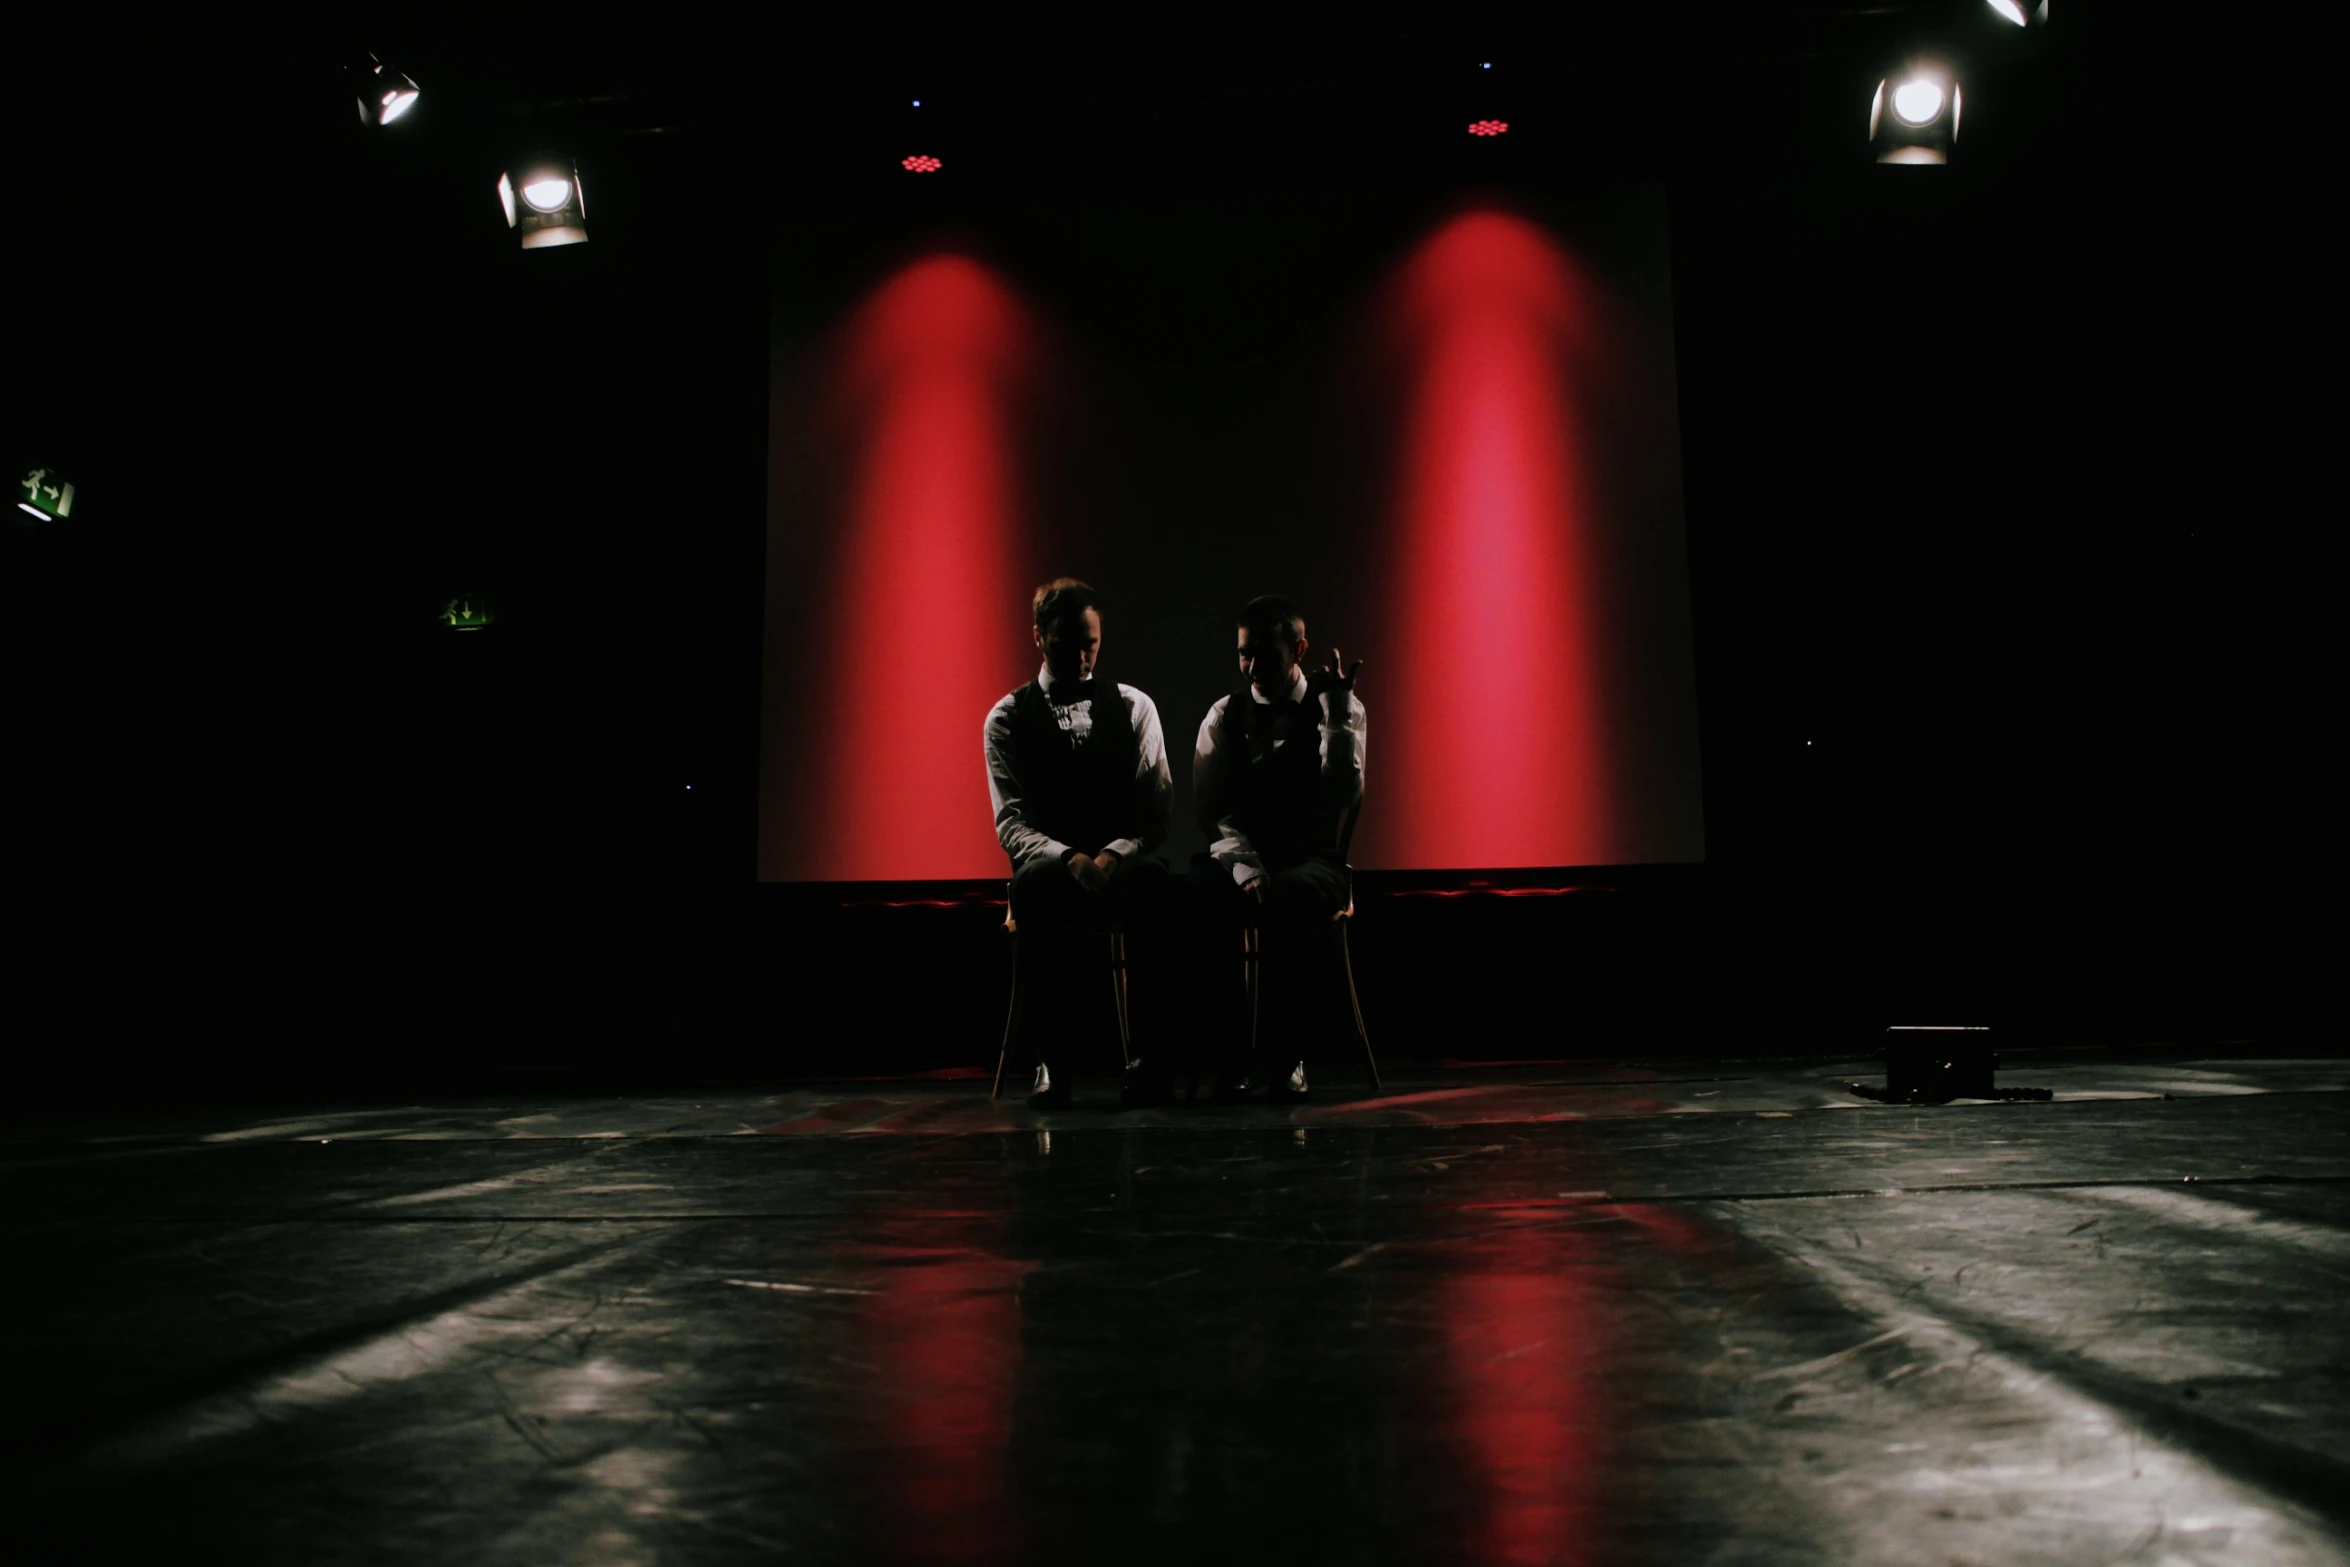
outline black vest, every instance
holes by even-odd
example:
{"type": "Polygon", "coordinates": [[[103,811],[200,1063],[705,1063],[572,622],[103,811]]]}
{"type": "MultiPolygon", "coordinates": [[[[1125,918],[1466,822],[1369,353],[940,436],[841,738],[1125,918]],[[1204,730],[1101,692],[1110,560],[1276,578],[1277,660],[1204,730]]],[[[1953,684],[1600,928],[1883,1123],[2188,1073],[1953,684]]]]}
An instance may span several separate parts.
{"type": "Polygon", "coordinates": [[[1258,725],[1272,725],[1274,708],[1257,702],[1245,684],[1227,699],[1223,720],[1234,816],[1238,826],[1271,867],[1315,857],[1336,859],[1338,818],[1321,773],[1318,710],[1320,698],[1311,692],[1292,714],[1290,734],[1279,748],[1269,748],[1262,759],[1255,758],[1252,733],[1258,725]]]}
{"type": "Polygon", "coordinates": [[[1070,703],[1091,697],[1091,728],[1082,746],[1060,725],[1041,686],[1032,680],[1015,692],[1010,722],[1011,753],[1031,825],[1075,849],[1092,855],[1117,838],[1140,838],[1142,827],[1135,780],[1139,761],[1139,742],[1117,683],[1101,679],[1076,688],[1070,703]]]}

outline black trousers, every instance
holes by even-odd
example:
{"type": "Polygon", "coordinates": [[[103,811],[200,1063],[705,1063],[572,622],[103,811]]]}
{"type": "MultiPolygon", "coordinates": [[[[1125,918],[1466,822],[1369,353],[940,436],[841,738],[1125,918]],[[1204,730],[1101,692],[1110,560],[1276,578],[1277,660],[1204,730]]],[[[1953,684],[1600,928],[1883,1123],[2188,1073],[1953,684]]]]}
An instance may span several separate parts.
{"type": "Polygon", "coordinates": [[[1329,859],[1311,858],[1269,865],[1261,903],[1240,888],[1230,868],[1197,854],[1184,884],[1188,964],[1196,986],[1196,1000],[1186,1024],[1193,1063],[1219,1070],[1267,1073],[1286,1069],[1306,1055],[1305,1036],[1328,1025],[1335,1016],[1323,991],[1330,989],[1339,959],[1334,917],[1346,906],[1351,889],[1345,865],[1329,859]],[[1242,926],[1252,917],[1261,929],[1259,1060],[1246,1060],[1249,1024],[1242,958],[1242,926]]]}
{"type": "Polygon", "coordinates": [[[1162,860],[1139,857],[1120,860],[1102,891],[1086,891],[1061,861],[1032,861],[1015,872],[1010,891],[1011,911],[1017,927],[1017,959],[1026,1014],[1025,1044],[1032,1056],[1049,1064],[1058,1077],[1065,1068],[1119,1070],[1106,933],[1114,926],[1126,930],[1131,1013],[1136,1053],[1147,1061],[1153,1047],[1166,1054],[1166,1008],[1174,987],[1170,872],[1162,860]]]}

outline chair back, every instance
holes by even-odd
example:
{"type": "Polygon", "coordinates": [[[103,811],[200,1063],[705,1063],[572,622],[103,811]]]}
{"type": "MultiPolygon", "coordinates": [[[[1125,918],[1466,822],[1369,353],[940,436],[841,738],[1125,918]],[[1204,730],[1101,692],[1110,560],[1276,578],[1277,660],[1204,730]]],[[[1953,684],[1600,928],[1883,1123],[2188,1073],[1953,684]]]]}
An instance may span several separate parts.
{"type": "Polygon", "coordinates": [[[1341,921],[1351,919],[1355,911],[1350,852],[1352,838],[1362,810],[1362,798],[1359,793],[1354,803],[1341,811],[1338,822],[1337,847],[1345,877],[1347,900],[1345,907],[1337,917],[1341,921]]]}
{"type": "Polygon", "coordinates": [[[1341,811],[1338,818],[1337,847],[1342,863],[1346,863],[1351,873],[1350,849],[1351,841],[1362,812],[1362,798],[1359,793],[1354,803],[1341,811]]]}

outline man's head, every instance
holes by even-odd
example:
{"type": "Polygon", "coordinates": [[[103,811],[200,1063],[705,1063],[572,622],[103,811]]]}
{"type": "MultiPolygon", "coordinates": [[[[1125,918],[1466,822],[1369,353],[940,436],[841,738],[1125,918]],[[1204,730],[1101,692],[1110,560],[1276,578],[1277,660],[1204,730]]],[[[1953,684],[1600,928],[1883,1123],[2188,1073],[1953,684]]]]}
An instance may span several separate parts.
{"type": "Polygon", "coordinates": [[[1036,588],[1032,603],[1034,641],[1055,681],[1080,682],[1091,679],[1101,643],[1101,620],[1095,588],[1081,580],[1064,576],[1036,588]]]}
{"type": "Polygon", "coordinates": [[[1290,599],[1267,594],[1251,600],[1238,615],[1237,648],[1240,672],[1266,699],[1286,699],[1292,687],[1293,673],[1308,650],[1304,619],[1290,599]]]}

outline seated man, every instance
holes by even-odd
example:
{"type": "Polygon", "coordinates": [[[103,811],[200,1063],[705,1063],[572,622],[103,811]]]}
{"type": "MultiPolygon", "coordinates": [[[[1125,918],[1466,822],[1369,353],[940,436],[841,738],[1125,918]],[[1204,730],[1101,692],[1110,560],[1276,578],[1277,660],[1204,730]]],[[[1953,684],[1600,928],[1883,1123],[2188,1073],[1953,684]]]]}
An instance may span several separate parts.
{"type": "MultiPolygon", "coordinates": [[[[1309,650],[1303,617],[1288,599],[1266,596],[1253,599],[1239,614],[1237,640],[1241,687],[1212,705],[1198,732],[1195,748],[1195,804],[1211,848],[1193,865],[1191,892],[1211,906],[1210,929],[1225,936],[1244,914],[1264,926],[1268,950],[1301,966],[1288,970],[1293,979],[1314,958],[1350,893],[1337,838],[1340,819],[1360,801],[1367,731],[1364,705],[1352,694],[1360,663],[1344,671],[1334,647],[1330,664],[1309,676],[1302,664],[1309,650]]],[[[1262,1060],[1231,1061],[1214,1091],[1219,1103],[1244,1100],[1265,1077],[1270,1097],[1296,1099],[1307,1091],[1303,1063],[1280,1028],[1263,1028],[1262,1060]]],[[[1286,989],[1291,1001],[1302,999],[1300,986],[1267,983],[1268,1000],[1286,989]]]]}
{"type": "MultiPolygon", "coordinates": [[[[1098,597],[1091,585],[1061,577],[1037,589],[1032,602],[1033,638],[1043,660],[1039,675],[993,705],[984,725],[984,746],[997,832],[1013,866],[1011,909],[1022,935],[1018,948],[1023,994],[1042,999],[1047,936],[1062,930],[1148,922],[1155,913],[1154,889],[1164,885],[1165,866],[1147,857],[1165,840],[1170,815],[1171,779],[1159,716],[1150,697],[1130,686],[1096,682],[1094,671],[1102,640],[1098,597]]],[[[1040,1046],[1031,1106],[1065,1108],[1070,1090],[1049,1068],[1050,1051],[1040,1046]]],[[[1122,1092],[1128,1104],[1165,1099],[1164,1073],[1137,1060],[1122,1092]]]]}

